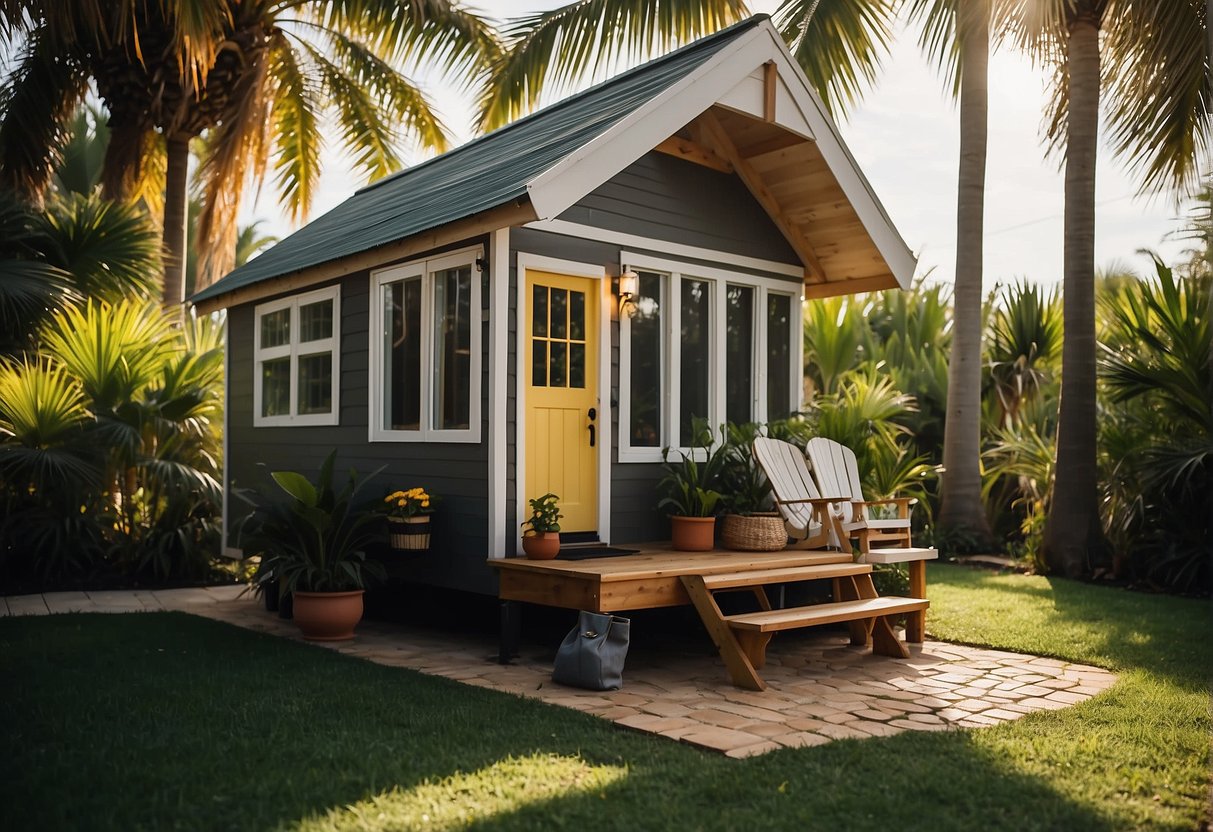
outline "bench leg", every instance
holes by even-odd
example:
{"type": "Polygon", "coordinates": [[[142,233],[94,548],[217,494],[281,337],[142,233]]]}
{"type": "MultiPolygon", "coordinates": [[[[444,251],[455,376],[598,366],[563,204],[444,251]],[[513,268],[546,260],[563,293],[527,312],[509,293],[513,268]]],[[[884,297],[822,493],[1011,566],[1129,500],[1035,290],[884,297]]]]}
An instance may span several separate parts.
{"type": "MultiPolygon", "coordinates": [[[[873,595],[866,594],[871,586],[870,576],[865,575],[847,577],[835,580],[835,598],[841,601],[872,597],[873,595]],[[863,579],[867,579],[867,584],[863,584],[863,579]]],[[[851,646],[864,646],[868,644],[871,638],[872,628],[872,619],[862,619],[847,621],[851,646]]],[[[874,595],[874,587],[870,590],[874,595]]]]}
{"type": "Polygon", "coordinates": [[[909,658],[909,651],[905,644],[898,640],[890,622],[889,616],[880,616],[873,620],[872,641],[872,649],[874,654],[900,658],[909,658]]]}
{"type": "MultiPolygon", "coordinates": [[[[914,598],[926,598],[926,561],[918,560],[909,562],[908,566],[909,578],[909,595],[914,598]]],[[[925,633],[925,609],[907,614],[906,640],[911,643],[920,644],[924,641],[925,633]]]]}
{"type": "Polygon", "coordinates": [[[766,684],[759,676],[756,669],[731,629],[723,619],[722,614],[711,593],[706,587],[702,577],[697,575],[683,575],[680,579],[724,662],[734,685],[749,690],[765,690],[766,684]]]}
{"type": "Polygon", "coordinates": [[[772,634],[755,631],[743,631],[736,632],[736,638],[741,649],[756,670],[762,669],[765,665],[766,648],[772,638],[772,634]]]}
{"type": "Polygon", "coordinates": [[[518,601],[501,601],[500,612],[500,625],[498,662],[503,665],[510,664],[513,657],[519,655],[520,629],[520,611],[518,601]]]}

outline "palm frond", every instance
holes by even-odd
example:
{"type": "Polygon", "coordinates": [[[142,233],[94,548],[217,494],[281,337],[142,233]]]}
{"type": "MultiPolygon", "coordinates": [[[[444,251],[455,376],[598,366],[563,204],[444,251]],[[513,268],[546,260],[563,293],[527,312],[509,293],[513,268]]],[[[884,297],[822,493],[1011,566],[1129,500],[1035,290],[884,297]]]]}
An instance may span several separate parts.
{"type": "Polygon", "coordinates": [[[319,180],[320,161],[323,139],[319,126],[320,101],[317,86],[284,36],[279,34],[271,39],[269,50],[269,73],[273,86],[271,118],[273,123],[275,184],[281,201],[293,222],[305,218],[319,180]]]}
{"type": "Polygon", "coordinates": [[[50,200],[43,221],[44,232],[50,243],[46,256],[47,262],[71,275],[76,287],[82,295],[104,301],[115,301],[133,294],[148,298],[156,293],[161,270],[161,241],[159,232],[140,207],[109,202],[98,195],[69,194],[50,200]]]}
{"type": "Polygon", "coordinates": [[[97,411],[108,412],[135,398],[136,394],[156,378],[164,360],[179,349],[172,337],[172,320],[153,302],[128,301],[113,305],[91,302],[83,309],[71,308],[55,313],[53,321],[43,329],[41,337],[46,351],[70,370],[80,381],[86,395],[97,411]]]}
{"type": "Polygon", "coordinates": [[[42,359],[23,358],[19,361],[0,361],[0,434],[23,446],[30,448],[47,448],[63,442],[68,435],[76,433],[90,417],[80,385],[72,378],[64,366],[42,359]]]}
{"type": "Polygon", "coordinates": [[[0,187],[14,190],[27,198],[40,199],[45,192],[70,134],[71,118],[87,91],[87,77],[71,54],[58,54],[47,41],[43,33],[37,33],[24,50],[17,65],[0,86],[0,187]]]}
{"type": "Polygon", "coordinates": [[[507,48],[491,69],[490,75],[478,96],[478,123],[482,130],[496,128],[535,108],[546,86],[550,85],[561,91],[569,89],[577,80],[622,62],[634,62],[710,33],[745,17],[748,13],[743,0],[628,0],[581,0],[553,10],[519,17],[506,25],[507,48]]]}
{"type": "Polygon", "coordinates": [[[898,4],[892,0],[869,0],[865,2],[850,0],[784,0],[774,15],[775,24],[788,44],[794,58],[801,67],[831,114],[837,118],[859,101],[866,87],[874,82],[890,43],[898,4]]]}
{"type": "Polygon", "coordinates": [[[202,209],[197,219],[195,247],[198,253],[194,291],[205,288],[234,266],[238,217],[244,186],[249,179],[261,179],[268,163],[270,141],[272,102],[268,83],[272,50],[252,52],[249,57],[251,65],[246,67],[234,89],[230,91],[229,116],[208,134],[203,145],[203,154],[195,178],[195,187],[202,192],[202,209]]]}
{"type": "Polygon", "coordinates": [[[1181,195],[1196,189],[1209,153],[1213,89],[1207,33],[1206,4],[1201,0],[1174,0],[1164,3],[1116,2],[1102,48],[1106,63],[1105,84],[1109,91],[1108,119],[1114,152],[1126,161],[1131,171],[1139,180],[1142,193],[1156,193],[1170,190],[1181,195]]]}

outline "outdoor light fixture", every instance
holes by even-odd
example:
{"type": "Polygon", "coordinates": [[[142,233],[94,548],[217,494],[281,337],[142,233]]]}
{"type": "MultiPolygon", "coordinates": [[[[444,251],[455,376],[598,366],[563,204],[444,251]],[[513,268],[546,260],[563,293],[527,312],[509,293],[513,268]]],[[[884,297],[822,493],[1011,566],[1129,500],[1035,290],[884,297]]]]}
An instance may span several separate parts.
{"type": "Polygon", "coordinates": [[[635,299],[638,292],[639,277],[637,273],[629,269],[621,274],[618,279],[619,311],[621,316],[635,307],[635,299]]]}

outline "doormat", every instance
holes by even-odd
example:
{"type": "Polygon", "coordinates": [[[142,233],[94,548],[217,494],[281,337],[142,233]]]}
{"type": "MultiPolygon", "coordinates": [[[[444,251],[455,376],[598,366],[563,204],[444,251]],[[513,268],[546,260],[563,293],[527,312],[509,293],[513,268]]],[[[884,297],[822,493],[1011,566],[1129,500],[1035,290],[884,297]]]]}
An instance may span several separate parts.
{"type": "Polygon", "coordinates": [[[638,553],[638,550],[605,546],[579,548],[571,549],[562,549],[556,558],[560,560],[580,560],[624,556],[638,553]]]}

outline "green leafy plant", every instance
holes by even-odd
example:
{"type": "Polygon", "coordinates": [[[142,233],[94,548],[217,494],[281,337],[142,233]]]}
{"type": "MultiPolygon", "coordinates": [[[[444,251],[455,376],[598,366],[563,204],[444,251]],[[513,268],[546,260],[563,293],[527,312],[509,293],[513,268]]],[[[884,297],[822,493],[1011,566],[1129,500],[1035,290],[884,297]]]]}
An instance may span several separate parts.
{"type": "Polygon", "coordinates": [[[530,527],[530,532],[535,535],[560,532],[559,520],[564,516],[559,511],[558,496],[550,492],[541,496],[528,501],[532,511],[531,517],[522,523],[523,529],[530,527]]]}
{"type": "Polygon", "coordinates": [[[773,506],[771,499],[771,487],[763,473],[753,461],[752,446],[754,439],[762,435],[761,425],[754,423],[726,423],[721,429],[723,442],[721,453],[723,459],[720,472],[721,503],[726,511],[736,514],[747,515],[770,510],[773,506]]]}
{"type": "Polygon", "coordinates": [[[262,555],[259,581],[280,580],[285,591],[331,592],[364,589],[368,578],[383,579],[384,571],[380,564],[367,558],[367,547],[385,541],[382,520],[372,509],[356,507],[356,499],[366,481],[359,482],[356,472],[351,470],[345,486],[340,492],[333,490],[332,479],[336,450],[324,460],[315,484],[296,472],[276,472],[271,475],[274,482],[290,498],[287,502],[266,501],[258,505],[242,528],[242,543],[246,550],[262,555]]]}
{"type": "Polygon", "coordinates": [[[716,446],[712,431],[705,420],[696,417],[692,426],[694,440],[689,453],[679,451],[680,462],[670,461],[670,447],[663,448],[662,455],[665,475],[658,484],[658,492],[665,495],[658,503],[659,508],[669,509],[670,513],[678,516],[701,517],[713,516],[716,512],[722,496],[719,490],[721,474],[725,464],[723,449],[716,446]]]}

